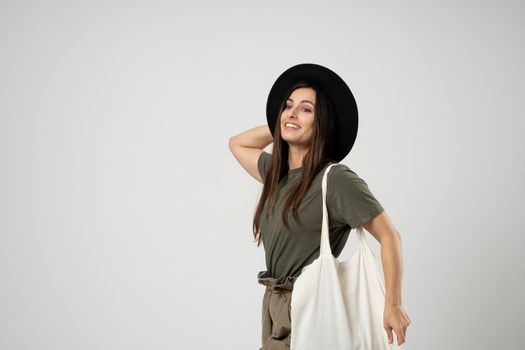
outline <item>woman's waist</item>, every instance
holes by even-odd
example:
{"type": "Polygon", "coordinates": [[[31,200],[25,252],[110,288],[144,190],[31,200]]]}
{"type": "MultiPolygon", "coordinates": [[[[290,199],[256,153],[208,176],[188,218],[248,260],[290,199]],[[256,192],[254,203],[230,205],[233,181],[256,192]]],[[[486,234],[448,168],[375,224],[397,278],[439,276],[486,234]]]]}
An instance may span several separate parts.
{"type": "Polygon", "coordinates": [[[257,276],[258,280],[258,283],[264,285],[269,289],[273,290],[277,292],[285,292],[292,291],[294,283],[298,276],[288,275],[289,276],[276,277],[272,276],[269,271],[260,271],[257,276]]]}

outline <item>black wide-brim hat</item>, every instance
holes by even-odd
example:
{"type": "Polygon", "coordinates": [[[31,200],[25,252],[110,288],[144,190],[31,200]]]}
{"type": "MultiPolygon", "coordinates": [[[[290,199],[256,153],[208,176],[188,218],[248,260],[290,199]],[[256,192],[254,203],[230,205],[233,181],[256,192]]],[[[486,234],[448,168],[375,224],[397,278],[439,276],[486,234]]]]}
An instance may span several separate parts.
{"type": "Polygon", "coordinates": [[[295,82],[305,81],[311,83],[326,93],[333,103],[336,113],[335,130],[334,153],[332,158],[338,162],[345,158],[352,148],[357,137],[358,125],[358,113],[356,101],[350,89],[343,79],[333,71],[321,65],[310,63],[304,63],[293,66],[282,73],[277,79],[270,90],[267,101],[266,110],[266,114],[268,125],[272,134],[275,135],[275,128],[280,115],[280,108],[284,100],[290,92],[289,90],[295,82]]]}

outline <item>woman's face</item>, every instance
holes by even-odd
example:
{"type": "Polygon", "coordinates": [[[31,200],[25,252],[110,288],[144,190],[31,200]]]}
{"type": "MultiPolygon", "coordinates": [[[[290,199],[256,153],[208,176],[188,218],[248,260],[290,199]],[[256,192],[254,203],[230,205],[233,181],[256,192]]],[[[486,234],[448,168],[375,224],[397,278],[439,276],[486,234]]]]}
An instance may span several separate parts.
{"type": "Polygon", "coordinates": [[[315,111],[315,105],[316,93],[314,89],[308,87],[296,88],[287,100],[284,108],[281,114],[280,119],[281,134],[282,138],[290,144],[307,146],[308,145],[313,134],[315,111]],[[295,128],[288,126],[288,123],[294,124],[295,128]]]}

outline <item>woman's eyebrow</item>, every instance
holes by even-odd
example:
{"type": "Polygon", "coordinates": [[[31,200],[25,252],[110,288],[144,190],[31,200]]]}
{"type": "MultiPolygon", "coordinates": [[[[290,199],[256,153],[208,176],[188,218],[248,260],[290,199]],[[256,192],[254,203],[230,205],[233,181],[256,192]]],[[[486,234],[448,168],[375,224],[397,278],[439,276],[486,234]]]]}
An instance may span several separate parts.
{"type": "MultiPolygon", "coordinates": [[[[315,104],[309,100],[303,100],[299,102],[306,102],[311,103],[314,107],[315,105],[315,104]]],[[[287,99],[293,102],[293,99],[289,98],[287,99]]]]}

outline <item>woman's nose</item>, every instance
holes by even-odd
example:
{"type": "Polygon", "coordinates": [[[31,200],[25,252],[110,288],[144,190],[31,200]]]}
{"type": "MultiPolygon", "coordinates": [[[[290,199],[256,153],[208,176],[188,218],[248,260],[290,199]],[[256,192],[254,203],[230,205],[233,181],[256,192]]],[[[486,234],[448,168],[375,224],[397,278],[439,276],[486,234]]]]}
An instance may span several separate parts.
{"type": "Polygon", "coordinates": [[[294,107],[296,108],[291,108],[290,111],[290,116],[292,116],[296,117],[298,109],[297,108],[299,107],[294,107]]]}

